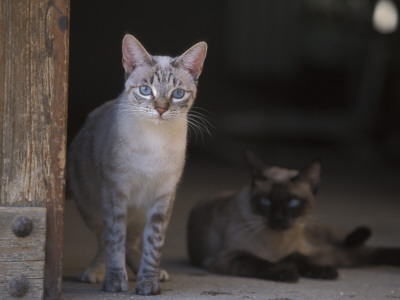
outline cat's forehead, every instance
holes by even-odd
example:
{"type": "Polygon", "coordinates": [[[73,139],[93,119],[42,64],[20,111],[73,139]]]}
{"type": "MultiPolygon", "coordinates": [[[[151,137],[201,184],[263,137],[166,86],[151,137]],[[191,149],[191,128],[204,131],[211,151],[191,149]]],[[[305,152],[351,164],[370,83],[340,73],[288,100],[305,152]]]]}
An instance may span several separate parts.
{"type": "Polygon", "coordinates": [[[158,67],[158,68],[163,69],[168,69],[171,67],[171,63],[175,60],[174,59],[168,56],[152,56],[153,61],[155,62],[158,67]]]}
{"type": "Polygon", "coordinates": [[[137,67],[130,75],[127,81],[127,84],[136,86],[146,84],[153,86],[164,86],[164,88],[171,86],[182,86],[183,88],[194,89],[195,87],[194,83],[189,73],[181,68],[175,65],[174,63],[176,59],[168,56],[152,56],[153,63],[150,65],[144,64],[137,67]]]}
{"type": "Polygon", "coordinates": [[[292,170],[279,167],[269,167],[263,171],[263,175],[268,179],[277,183],[282,183],[286,182],[295,177],[300,173],[296,170],[292,170]]]}

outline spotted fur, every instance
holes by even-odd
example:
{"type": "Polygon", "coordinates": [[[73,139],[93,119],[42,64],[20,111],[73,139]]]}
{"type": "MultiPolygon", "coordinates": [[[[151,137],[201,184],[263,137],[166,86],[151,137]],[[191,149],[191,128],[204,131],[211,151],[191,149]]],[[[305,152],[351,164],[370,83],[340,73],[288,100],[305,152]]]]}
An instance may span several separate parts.
{"type": "Polygon", "coordinates": [[[161,252],[175,196],[175,191],[184,167],[188,118],[188,112],[196,97],[197,82],[203,66],[207,48],[206,43],[200,42],[177,58],[162,56],[151,56],[133,36],[125,35],[122,46],[123,64],[126,74],[125,89],[117,99],[106,103],[92,112],[81,130],[72,142],[68,159],[68,180],[70,189],[85,222],[97,236],[99,249],[97,254],[90,266],[78,276],[79,280],[87,282],[103,282],[102,286],[105,291],[116,292],[128,290],[126,263],[136,275],[136,293],[145,295],[156,294],[160,292],[159,280],[168,279],[168,273],[160,269],[161,252]],[[176,99],[173,95],[175,89],[183,90],[183,97],[176,99]]]}

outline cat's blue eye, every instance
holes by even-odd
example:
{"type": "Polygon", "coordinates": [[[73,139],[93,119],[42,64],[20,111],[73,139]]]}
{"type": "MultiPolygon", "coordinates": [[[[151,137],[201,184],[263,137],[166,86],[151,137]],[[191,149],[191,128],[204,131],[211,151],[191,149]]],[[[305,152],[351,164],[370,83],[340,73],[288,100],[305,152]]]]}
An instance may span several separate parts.
{"type": "Polygon", "coordinates": [[[139,90],[142,95],[147,96],[151,95],[152,94],[152,90],[149,86],[145,85],[143,85],[139,87],[139,90]]]}
{"type": "Polygon", "coordinates": [[[271,205],[271,201],[267,198],[261,198],[260,200],[260,204],[266,207],[270,207],[271,205]]]}
{"type": "Polygon", "coordinates": [[[185,96],[185,91],[182,89],[179,88],[175,89],[172,93],[172,97],[176,99],[180,99],[183,98],[184,94],[185,96]]]}
{"type": "Polygon", "coordinates": [[[288,205],[289,207],[294,208],[299,206],[300,204],[300,200],[296,198],[293,198],[289,200],[288,205]]]}

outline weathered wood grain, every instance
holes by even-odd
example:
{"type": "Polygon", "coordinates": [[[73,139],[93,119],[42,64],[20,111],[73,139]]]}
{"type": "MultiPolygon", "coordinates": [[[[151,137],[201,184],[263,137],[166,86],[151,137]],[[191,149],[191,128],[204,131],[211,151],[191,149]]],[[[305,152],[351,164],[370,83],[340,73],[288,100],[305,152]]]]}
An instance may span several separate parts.
{"type": "Polygon", "coordinates": [[[61,290],[61,271],[65,174],[66,133],[69,26],[69,0],[0,0],[0,206],[38,206],[47,207],[47,218],[48,228],[47,233],[45,279],[45,298],[57,299],[61,290]]]}
{"type": "MultiPolygon", "coordinates": [[[[5,263],[28,261],[45,261],[46,226],[46,208],[38,207],[17,208],[13,207],[0,207],[0,264],[5,263]],[[32,231],[25,237],[16,237],[12,229],[13,220],[19,216],[26,216],[32,220],[33,226],[32,231]]],[[[5,269],[1,268],[0,276],[4,276],[4,272],[9,272],[5,269]]]]}
{"type": "Polygon", "coordinates": [[[46,213],[47,209],[43,207],[0,207],[0,299],[11,299],[7,287],[8,282],[15,276],[23,275],[27,279],[29,286],[27,293],[19,299],[43,299],[44,274],[45,258],[46,228],[46,213]],[[17,237],[12,230],[13,221],[20,216],[24,216],[32,220],[32,230],[26,237],[17,237]]]}
{"type": "Polygon", "coordinates": [[[30,300],[43,299],[43,278],[38,279],[34,278],[29,278],[29,289],[25,296],[21,298],[10,297],[7,290],[7,283],[4,283],[0,282],[0,298],[1,300],[12,299],[23,299],[30,300]]]}

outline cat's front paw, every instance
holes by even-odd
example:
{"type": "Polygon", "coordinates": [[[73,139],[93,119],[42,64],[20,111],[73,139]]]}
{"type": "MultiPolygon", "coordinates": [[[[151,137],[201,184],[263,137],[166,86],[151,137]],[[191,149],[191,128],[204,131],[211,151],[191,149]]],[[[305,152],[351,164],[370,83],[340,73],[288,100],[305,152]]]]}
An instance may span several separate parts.
{"type": "Polygon", "coordinates": [[[267,279],[279,282],[283,282],[294,283],[298,281],[299,279],[299,274],[296,268],[295,268],[291,266],[285,267],[286,266],[282,266],[278,267],[274,267],[268,270],[265,277],[267,279]]]}
{"type": "Polygon", "coordinates": [[[333,280],[337,278],[338,276],[338,272],[336,268],[332,266],[313,266],[306,269],[307,270],[302,270],[301,275],[308,278],[316,279],[329,280],[333,280]]]}
{"type": "Polygon", "coordinates": [[[292,269],[285,269],[287,270],[283,270],[278,273],[275,274],[275,279],[273,280],[280,282],[294,283],[298,281],[299,280],[299,276],[298,272],[292,269]]]}
{"type": "Polygon", "coordinates": [[[156,279],[150,279],[138,280],[136,283],[136,293],[140,295],[153,295],[160,294],[160,289],[159,278],[154,278],[156,279]]]}
{"type": "Polygon", "coordinates": [[[121,270],[117,272],[110,272],[106,274],[106,278],[104,280],[102,284],[102,288],[104,291],[111,292],[124,292],[128,290],[128,280],[127,276],[126,271],[121,270]]]}

